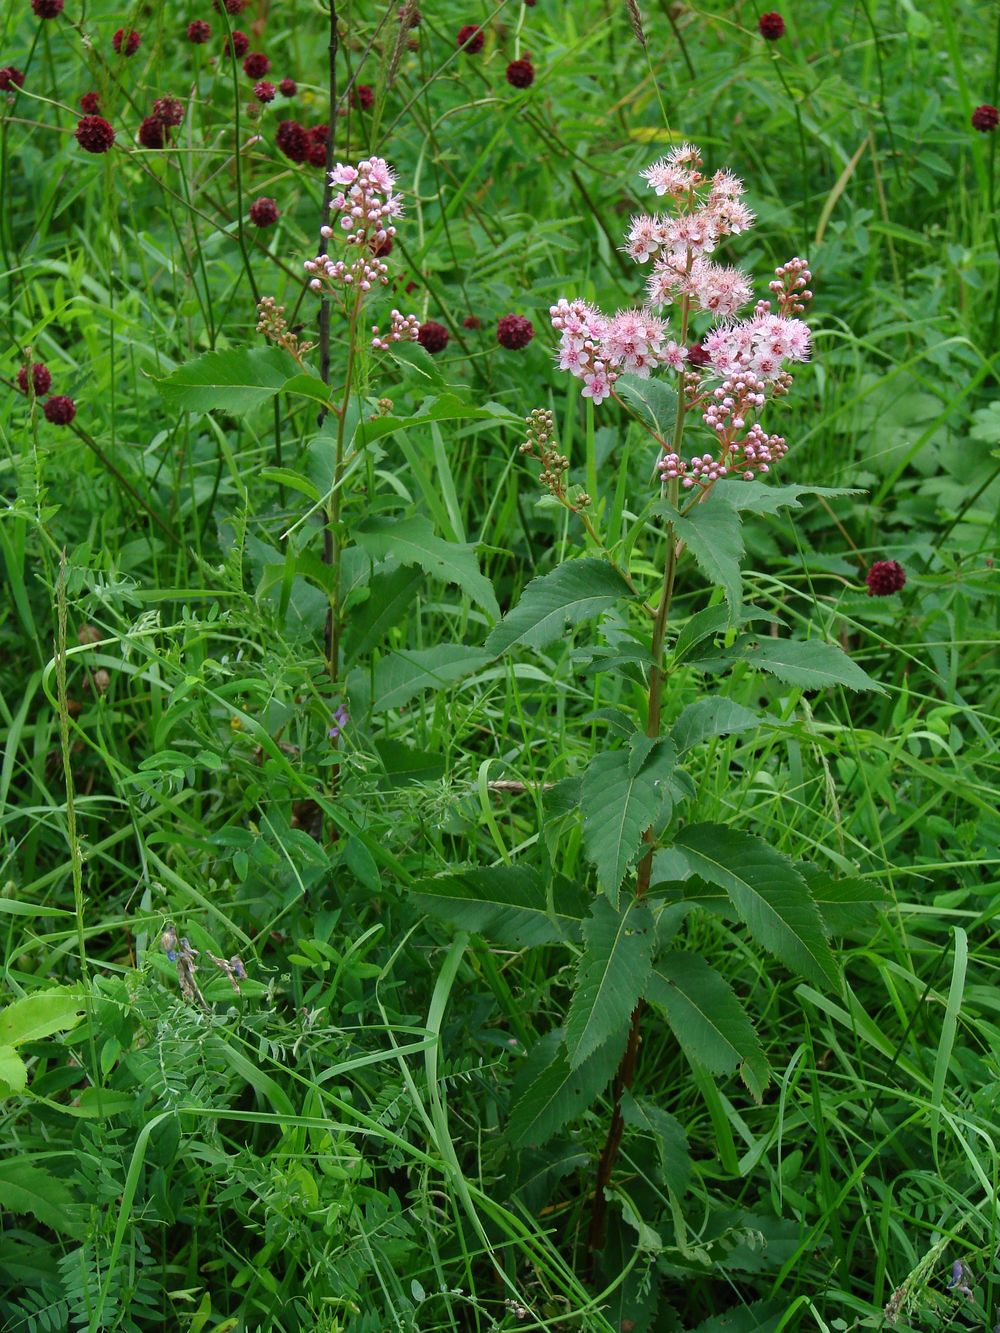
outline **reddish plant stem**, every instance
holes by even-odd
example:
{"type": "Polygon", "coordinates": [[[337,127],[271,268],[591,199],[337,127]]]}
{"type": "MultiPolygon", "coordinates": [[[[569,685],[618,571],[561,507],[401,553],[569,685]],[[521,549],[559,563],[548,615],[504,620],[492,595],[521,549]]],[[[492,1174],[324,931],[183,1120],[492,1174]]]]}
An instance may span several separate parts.
{"type": "MultiPolygon", "coordinates": [[[[604,1243],[607,1203],[605,1192],[610,1183],[620,1147],[624,1124],[621,1106],[624,1092],[631,1089],[634,1080],[641,1037],[641,1023],[644,1004],[641,999],[633,1011],[627,1044],[613,1083],[613,1111],[605,1143],[598,1163],[588,1239],[590,1252],[602,1250],[604,1243]]],[[[663,664],[663,645],[674,585],[678,555],[677,544],[672,523],[666,527],[667,548],[661,592],[655,615],[652,634],[646,735],[656,739],[660,736],[663,687],[666,675],[663,664]]],[[[637,901],[644,897],[650,886],[654,848],[653,831],[650,827],[644,834],[646,850],[638,865],[635,894],[637,901]]],[[[672,449],[678,453],[683,434],[686,403],[682,381],[679,390],[672,449]]],[[[686,297],[681,304],[681,339],[686,342],[690,305],[686,297]]],[[[675,480],[669,484],[669,497],[676,507],[679,497],[679,483],[675,480]]]]}

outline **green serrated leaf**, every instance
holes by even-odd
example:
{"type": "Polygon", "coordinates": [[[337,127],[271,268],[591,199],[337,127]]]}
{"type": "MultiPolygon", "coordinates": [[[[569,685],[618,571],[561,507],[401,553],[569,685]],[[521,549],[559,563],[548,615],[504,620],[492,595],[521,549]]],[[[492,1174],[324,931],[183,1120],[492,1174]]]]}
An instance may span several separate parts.
{"type": "Polygon", "coordinates": [[[300,368],[287,352],[274,346],[208,352],[182,365],[156,384],[167,406],[195,412],[218,410],[233,415],[243,415],[276,395],[300,368]]]}
{"type": "Polygon", "coordinates": [[[671,439],[675,424],[677,408],[677,391],[662,380],[653,378],[643,379],[633,374],[619,375],[615,385],[616,391],[632,406],[643,421],[665,442],[671,439]]]}
{"type": "Polygon", "coordinates": [[[849,657],[838,646],[817,640],[793,640],[767,638],[757,641],[746,654],[746,659],[751,665],[767,672],[788,684],[806,689],[815,689],[838,684],[853,690],[869,690],[885,694],[885,688],[870,677],[849,657]]]}
{"type": "Polygon", "coordinates": [[[14,1214],[29,1214],[43,1224],[63,1234],[75,1234],[79,1228],[79,1208],[67,1183],[40,1166],[14,1159],[0,1160],[0,1196],[4,1209],[14,1214]]]}
{"type": "Polygon", "coordinates": [[[533,868],[518,866],[499,866],[467,870],[418,881],[413,890],[417,905],[429,914],[459,929],[475,932],[504,947],[519,949],[579,938],[589,899],[579,887],[561,878],[553,883],[551,904],[544,881],[533,868]]]}
{"type": "Polygon", "coordinates": [[[749,511],[759,514],[776,514],[783,508],[802,509],[800,501],[802,495],[818,496],[829,498],[864,494],[863,490],[856,488],[837,488],[791,484],[777,485],[756,480],[726,482],[715,488],[715,495],[735,509],[749,511]]]}
{"type": "Polygon", "coordinates": [[[670,951],[657,960],[647,982],[646,999],[664,1011],[671,1027],[686,1056],[718,1075],[729,1073],[739,1066],[747,1088],[759,1103],[769,1080],[769,1069],[751,1022],[728,983],[700,955],[682,951],[670,951]]]}
{"type": "Polygon", "coordinates": [[[650,752],[634,777],[629,771],[631,750],[620,750],[598,754],[589,764],[582,780],[581,798],[584,820],[584,851],[595,867],[612,906],[617,906],[619,888],[636,853],[645,830],[653,824],[662,808],[665,781],[673,770],[675,755],[673,744],[662,738],[650,752]]]}
{"type": "Polygon", "coordinates": [[[352,612],[344,643],[345,660],[348,664],[365,655],[384,638],[387,633],[413,606],[416,595],[424,580],[423,571],[411,567],[398,565],[387,568],[381,565],[372,573],[369,598],[352,612]]]}
{"type": "Polygon", "coordinates": [[[741,733],[758,729],[765,722],[774,725],[781,725],[779,720],[756,712],[725,698],[705,698],[688,705],[682,712],[672,727],[670,735],[680,754],[708,738],[741,733]]]}
{"type": "Polygon", "coordinates": [[[492,584],[480,571],[474,546],[448,542],[437,536],[429,520],[419,515],[403,518],[376,517],[367,519],[354,530],[356,542],[374,559],[394,559],[404,566],[418,566],[431,576],[458,586],[493,617],[499,619],[500,613],[492,584]]]}
{"type": "Polygon", "coordinates": [[[674,844],[683,854],[692,872],[725,889],[738,913],[757,942],[792,969],[813,981],[840,987],[840,973],[826,937],[822,919],[806,883],[789,860],[755,836],[722,825],[708,823],[688,826],[679,833],[674,844]]]}
{"type": "Polygon", "coordinates": [[[56,1032],[70,1030],[78,1024],[85,1011],[84,999],[78,989],[67,987],[37,991],[14,1001],[0,1012],[0,1045],[13,1047],[25,1042],[40,1040],[56,1032]]]}
{"type": "Polygon", "coordinates": [[[570,1068],[561,1029],[556,1029],[540,1041],[529,1054],[514,1083],[512,1104],[506,1128],[506,1135],[513,1147],[540,1146],[593,1103],[608,1084],[617,1069],[618,1058],[609,1044],[599,1048],[575,1070],[570,1068]]]}
{"type": "Polygon", "coordinates": [[[876,881],[857,878],[838,878],[815,866],[799,863],[797,868],[803,876],[829,930],[838,935],[854,927],[867,924],[874,919],[879,908],[885,905],[886,898],[885,891],[876,881]]]}
{"type": "Polygon", "coordinates": [[[565,1041],[571,1068],[575,1069],[599,1047],[610,1041],[620,1055],[626,1043],[632,1014],[642,994],[650,969],[653,938],[653,918],[647,906],[633,899],[621,913],[615,911],[604,898],[594,901],[590,917],[583,922],[584,950],[578,964],[575,988],[565,1024],[565,1041]]]}
{"type": "Polygon", "coordinates": [[[567,561],[548,574],[530,581],[518,603],[493,630],[486,641],[486,649],[496,656],[518,646],[540,648],[562,637],[567,626],[602,614],[618,601],[630,595],[628,587],[620,575],[605,561],[593,557],[567,561]]]}
{"type": "Polygon", "coordinates": [[[6,1096],[15,1093],[23,1092],[27,1084],[27,1067],[12,1045],[1,1045],[0,1050],[0,1096],[6,1096]]]}
{"type": "Polygon", "coordinates": [[[711,495],[706,502],[695,504],[684,517],[677,513],[667,501],[660,502],[654,509],[667,515],[677,538],[685,543],[705,577],[714,585],[722,587],[729,610],[730,624],[739,623],[742,606],[742,583],[740,564],[744,549],[741,519],[738,510],[711,495]]]}
{"type": "Polygon", "coordinates": [[[621,1105],[622,1118],[625,1124],[653,1137],[656,1144],[664,1181],[674,1194],[680,1197],[686,1190],[693,1168],[688,1149],[686,1133],[677,1119],[648,1100],[634,1097],[630,1090],[624,1089],[621,1105]]]}
{"type": "Polygon", "coordinates": [[[381,658],[374,673],[373,707],[377,712],[401,707],[425,689],[441,689],[475,672],[492,660],[491,655],[483,649],[457,644],[443,644],[427,649],[394,651],[381,658]]]}

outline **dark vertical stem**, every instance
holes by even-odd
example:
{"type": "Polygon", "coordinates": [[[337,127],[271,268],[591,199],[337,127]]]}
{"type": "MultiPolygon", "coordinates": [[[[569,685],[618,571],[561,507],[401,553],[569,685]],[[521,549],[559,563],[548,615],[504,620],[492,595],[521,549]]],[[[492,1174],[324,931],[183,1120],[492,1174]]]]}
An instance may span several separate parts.
{"type": "MultiPolygon", "coordinates": [[[[329,109],[325,180],[320,223],[321,227],[328,222],[332,192],[330,177],[334,167],[337,102],[337,83],[336,60],[339,42],[336,0],[330,0],[329,14],[330,18],[328,53],[329,109]]],[[[320,303],[319,328],[320,375],[325,385],[330,383],[330,296],[325,290],[320,303]]],[[[336,677],[337,663],[334,659],[334,642],[336,637],[334,627],[336,599],[332,599],[327,614],[324,639],[326,656],[331,676],[336,677]]],[[[328,521],[324,530],[323,561],[332,566],[335,560],[333,524],[328,521]]],[[[320,235],[317,254],[325,251],[325,239],[320,235]]],[[[324,410],[320,415],[320,424],[326,414],[324,410]]]]}

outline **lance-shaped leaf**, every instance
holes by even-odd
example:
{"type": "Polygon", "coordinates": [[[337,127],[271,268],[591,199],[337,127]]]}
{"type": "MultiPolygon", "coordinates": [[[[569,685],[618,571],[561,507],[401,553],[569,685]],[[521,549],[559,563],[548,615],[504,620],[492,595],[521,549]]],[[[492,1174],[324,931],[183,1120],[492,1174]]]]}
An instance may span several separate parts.
{"type": "Polygon", "coordinates": [[[885,890],[877,882],[853,877],[838,878],[815,866],[800,863],[797,867],[807,882],[810,892],[831,932],[837,934],[872,921],[886,900],[885,890]]]}
{"type": "Polygon", "coordinates": [[[781,508],[803,508],[799,500],[802,495],[818,496],[829,498],[863,494],[862,490],[854,488],[833,488],[792,484],[782,485],[753,480],[725,483],[716,489],[716,496],[734,508],[761,514],[777,514],[781,508]]]}
{"type": "Polygon", "coordinates": [[[778,720],[753,711],[731,700],[720,697],[711,697],[699,700],[687,706],[680,715],[671,730],[671,737],[679,753],[689,749],[708,738],[741,733],[755,730],[765,721],[772,725],[780,725],[778,720]]]}
{"type": "Polygon", "coordinates": [[[549,573],[532,580],[524,590],[518,603],[493,630],[486,642],[486,650],[497,656],[516,647],[543,647],[562,637],[567,626],[602,615],[617,601],[631,595],[624,580],[606,561],[590,558],[566,561],[549,573]]]}
{"type": "MultiPolygon", "coordinates": [[[[180,366],[157,384],[167,406],[198,412],[218,410],[234,415],[243,415],[276,395],[300,368],[288,353],[278,347],[258,347],[250,349],[228,349],[206,353],[180,366]]],[[[323,390],[322,380],[314,381],[323,390]]]]}
{"type": "Polygon", "coordinates": [[[630,404],[644,423],[664,441],[669,441],[674,430],[678,400],[676,391],[661,379],[652,378],[644,379],[632,374],[623,374],[616,381],[616,392],[630,404]]]}
{"type": "Polygon", "coordinates": [[[603,897],[594,901],[591,916],[582,924],[585,947],[578,964],[575,988],[565,1026],[565,1041],[571,1068],[575,1069],[598,1048],[610,1040],[619,1050],[624,1046],[632,1013],[641,997],[650,969],[653,938],[653,917],[644,903],[633,900],[619,913],[603,897]]]}
{"type": "Polygon", "coordinates": [[[403,518],[376,517],[367,519],[355,529],[354,535],[357,542],[373,559],[382,560],[394,557],[400,565],[409,566],[417,565],[428,574],[445,582],[457,585],[492,616],[499,618],[499,611],[492,584],[480,571],[474,547],[446,541],[436,535],[429,520],[420,515],[403,518]]]}
{"type": "Polygon", "coordinates": [[[344,658],[349,664],[369,652],[413,607],[418,590],[423,586],[424,575],[421,570],[406,566],[381,566],[372,573],[369,598],[352,610],[344,641],[344,658]]]}
{"type": "Polygon", "coordinates": [[[763,638],[747,650],[744,655],[751,665],[772,674],[785,683],[807,689],[815,689],[838,684],[854,690],[868,690],[885,693],[885,688],[874,680],[837,646],[818,640],[796,640],[763,638]]]}
{"type": "Polygon", "coordinates": [[[582,781],[581,802],[584,818],[584,851],[593,865],[613,907],[617,905],[620,885],[639,847],[643,834],[663,811],[665,784],[674,768],[675,754],[672,743],[664,738],[647,750],[642,764],[635,770],[633,754],[646,747],[646,737],[636,736],[632,747],[597,755],[589,764],[582,781]]]}
{"type": "Polygon", "coordinates": [[[620,1055],[610,1043],[598,1048],[591,1057],[575,1069],[571,1069],[564,1045],[562,1029],[556,1029],[540,1041],[530,1052],[514,1083],[512,1104],[506,1130],[507,1137],[514,1146],[537,1146],[545,1142],[593,1103],[608,1085],[617,1067],[620,1055]]]}
{"type": "Polygon", "coordinates": [[[444,643],[425,649],[403,649],[386,654],[377,664],[374,676],[374,707],[377,712],[401,707],[425,689],[441,690],[478,670],[492,660],[483,649],[454,643],[444,643]]]}
{"type": "Polygon", "coordinates": [[[662,1175],[669,1188],[679,1197],[686,1190],[692,1170],[685,1131],[677,1119],[648,1100],[634,1097],[626,1088],[622,1095],[621,1110],[624,1123],[654,1138],[659,1156],[662,1175]]]}
{"type": "Polygon", "coordinates": [[[815,982],[840,987],[840,973],[828,942],[820,913],[804,879],[787,859],[757,837],[722,825],[708,823],[689,826],[678,834],[675,845],[683,853],[692,872],[725,889],[737,911],[756,941],[789,967],[815,982]]]}
{"type": "Polygon", "coordinates": [[[419,881],[414,887],[417,904],[428,914],[457,928],[475,932],[502,946],[516,949],[580,938],[581,925],[588,906],[588,896],[579,887],[560,877],[553,882],[550,902],[545,883],[536,871],[525,865],[470,869],[419,881]]]}
{"type": "Polygon", "coordinates": [[[668,501],[659,502],[654,508],[670,519],[675,536],[684,542],[707,579],[714,585],[722,587],[729,609],[730,624],[739,623],[742,606],[742,584],[740,565],[744,549],[742,526],[739,512],[730,505],[721,502],[713,495],[704,502],[693,505],[687,515],[681,516],[668,501]]]}
{"type": "Polygon", "coordinates": [[[717,1075],[726,1074],[738,1067],[749,1091],[759,1102],[769,1080],[769,1068],[750,1020],[727,981],[697,954],[672,950],[658,959],[647,982],[646,999],[663,1010],[685,1055],[717,1075]]]}

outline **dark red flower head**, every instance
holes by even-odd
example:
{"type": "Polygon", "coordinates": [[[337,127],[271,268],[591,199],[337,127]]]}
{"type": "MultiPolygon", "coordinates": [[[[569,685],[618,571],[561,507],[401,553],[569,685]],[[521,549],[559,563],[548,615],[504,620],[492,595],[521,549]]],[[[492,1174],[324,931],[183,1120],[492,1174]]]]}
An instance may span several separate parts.
{"type": "Polygon", "coordinates": [[[255,80],[262,79],[268,72],[270,65],[269,58],[263,53],[255,52],[246,56],[243,62],[243,69],[247,76],[255,80]]]}
{"type": "Polygon", "coordinates": [[[1000,113],[995,105],[983,104],[975,108],[971,116],[971,124],[977,131],[985,133],[993,131],[1000,122],[1000,113]]]}
{"type": "MultiPolygon", "coordinates": [[[[247,6],[248,0],[224,0],[224,7],[227,13],[232,16],[240,14],[247,6]]],[[[216,12],[221,13],[222,9],[219,0],[213,0],[213,7],[216,12]]]]}
{"type": "Polygon", "coordinates": [[[179,98],[168,95],[154,101],[152,114],[166,126],[177,126],[181,124],[184,118],[184,105],[179,98]]]}
{"type": "Polygon", "coordinates": [[[107,120],[98,115],[86,115],[79,120],[75,132],[75,137],[82,148],[89,153],[104,153],[110,149],[115,139],[115,131],[107,120]]]}
{"type": "Polygon", "coordinates": [[[316,126],[307,131],[307,144],[306,159],[310,165],[325,169],[327,158],[328,127],[325,123],[316,126]]]}
{"type": "Polygon", "coordinates": [[[42,19],[52,19],[57,18],[64,8],[64,0],[31,0],[32,8],[35,15],[42,19]]]}
{"type": "Polygon", "coordinates": [[[482,321],[477,315],[469,315],[463,319],[463,327],[471,330],[480,329],[482,321]]]}
{"type": "Polygon", "coordinates": [[[205,44],[211,39],[211,28],[207,21],[201,20],[194,20],[187,26],[187,36],[190,41],[195,44],[205,44]]]}
{"type": "Polygon", "coordinates": [[[700,343],[696,343],[687,348],[687,364],[694,367],[703,367],[711,364],[711,359],[709,354],[700,343]]]}
{"type": "Polygon", "coordinates": [[[60,395],[48,398],[44,405],[43,411],[46,418],[50,423],[58,425],[69,425],[76,415],[76,407],[72,398],[64,395],[60,395]]]}
{"type": "Polygon", "coordinates": [[[79,104],[82,111],[87,115],[95,115],[99,113],[100,107],[100,102],[99,95],[95,90],[82,95],[79,100],[79,104]]]}
{"type": "Polygon", "coordinates": [[[249,49],[249,39],[247,35],[240,30],[233,30],[225,44],[226,49],[238,59],[242,59],[247,53],[249,49]]]}
{"type": "Polygon", "coordinates": [[[418,341],[430,354],[435,354],[445,349],[450,339],[448,329],[436,321],[426,321],[419,326],[418,335],[418,341]]]}
{"type": "Polygon", "coordinates": [[[250,220],[257,226],[262,228],[272,226],[277,222],[280,215],[279,210],[274,199],[267,197],[260,197],[251,204],[249,210],[250,220]]]}
{"type": "MultiPolygon", "coordinates": [[[[35,396],[42,396],[47,394],[51,386],[51,375],[47,367],[42,363],[32,363],[31,368],[31,381],[35,396]]],[[[17,374],[16,381],[19,391],[24,394],[28,394],[28,370],[27,366],[21,366],[17,374]]]]}
{"type": "Polygon", "coordinates": [[[370,246],[371,252],[376,258],[383,258],[387,256],[392,252],[393,246],[392,238],[387,236],[380,242],[373,240],[370,246]]]}
{"type": "Polygon", "coordinates": [[[369,85],[357,84],[352,93],[352,99],[357,106],[364,110],[370,109],[374,102],[374,91],[369,85]]]}
{"type": "Polygon", "coordinates": [[[498,319],[497,328],[497,338],[500,345],[511,350],[520,350],[528,345],[535,335],[535,331],[530,320],[525,317],[513,314],[509,314],[498,319]]]}
{"type": "Polygon", "coordinates": [[[283,97],[290,98],[295,96],[297,92],[297,85],[294,79],[286,78],[280,81],[278,87],[283,97]]]}
{"type": "Polygon", "coordinates": [[[134,54],[139,47],[141,40],[140,34],[134,30],[126,30],[119,28],[115,33],[112,39],[112,45],[116,54],[123,54],[128,57],[134,54]]]}
{"type": "Polygon", "coordinates": [[[760,17],[758,25],[759,31],[762,37],[769,41],[775,41],[781,38],[785,32],[785,22],[779,13],[772,11],[764,14],[760,17]]]}
{"type": "Polygon", "coordinates": [[[0,91],[9,91],[15,88],[23,87],[25,77],[23,72],[19,69],[13,66],[0,67],[0,91]]]}
{"type": "Polygon", "coordinates": [[[138,134],[139,142],[144,148],[158,150],[165,146],[167,135],[167,125],[157,116],[153,114],[144,118],[140,125],[138,134]]]}
{"type": "Polygon", "coordinates": [[[477,25],[464,25],[459,29],[456,40],[458,48],[469,54],[476,54],[482,50],[484,43],[484,34],[481,27],[477,25]]]}
{"type": "Polygon", "coordinates": [[[535,70],[529,59],[519,59],[511,62],[506,69],[506,80],[512,87],[523,88],[529,87],[535,80],[535,70]]]}
{"type": "Polygon", "coordinates": [[[866,580],[870,596],[888,596],[901,590],[906,581],[906,575],[902,566],[894,560],[874,561],[867,575],[866,580]]]}
{"type": "Polygon", "coordinates": [[[290,160],[297,163],[301,163],[307,160],[309,148],[309,137],[306,130],[298,121],[286,120],[279,123],[276,134],[276,144],[279,150],[290,160]]]}
{"type": "Polygon", "coordinates": [[[275,85],[265,80],[261,80],[254,84],[254,94],[258,101],[264,103],[269,103],[274,100],[277,92],[275,85]]]}

